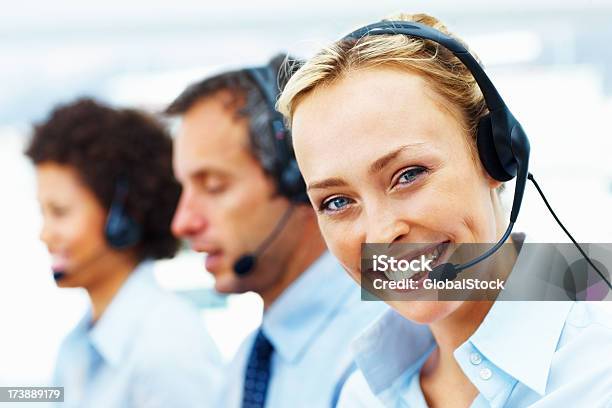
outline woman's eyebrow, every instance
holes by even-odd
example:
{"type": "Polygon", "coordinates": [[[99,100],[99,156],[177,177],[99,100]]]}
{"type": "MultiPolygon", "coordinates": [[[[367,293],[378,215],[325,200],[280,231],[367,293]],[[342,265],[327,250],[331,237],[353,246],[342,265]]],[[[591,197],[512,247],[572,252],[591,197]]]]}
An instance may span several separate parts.
{"type": "MultiPolygon", "coordinates": [[[[427,144],[423,142],[419,142],[410,144],[403,145],[388,153],[387,153],[376,160],[371,164],[368,171],[370,174],[374,174],[380,171],[401,153],[406,150],[415,149],[420,149],[427,144]]],[[[335,177],[309,183],[307,189],[309,191],[315,189],[324,189],[332,187],[343,187],[348,185],[346,181],[341,178],[335,177]]]]}
{"type": "Polygon", "coordinates": [[[307,190],[318,189],[323,189],[333,187],[339,187],[346,186],[347,184],[343,179],[339,178],[330,178],[321,181],[317,181],[309,184],[307,188],[307,190]]]}
{"type": "Polygon", "coordinates": [[[421,142],[407,145],[403,145],[396,149],[382,156],[374,161],[370,166],[368,172],[370,174],[376,174],[382,170],[401,153],[406,150],[414,148],[421,148],[426,143],[421,142]]]}

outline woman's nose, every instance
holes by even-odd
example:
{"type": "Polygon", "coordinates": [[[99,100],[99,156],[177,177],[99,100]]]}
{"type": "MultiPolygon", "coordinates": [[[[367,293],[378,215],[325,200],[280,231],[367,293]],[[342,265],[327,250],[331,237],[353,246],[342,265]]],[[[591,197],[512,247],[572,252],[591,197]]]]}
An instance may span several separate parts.
{"type": "Polygon", "coordinates": [[[43,220],[42,226],[41,226],[39,234],[39,238],[42,242],[48,246],[49,246],[51,237],[50,227],[49,226],[49,222],[45,220],[43,220]]]}
{"type": "Polygon", "coordinates": [[[406,220],[400,217],[393,209],[388,207],[384,208],[378,207],[377,209],[369,212],[368,219],[366,223],[367,228],[366,235],[366,243],[392,243],[401,241],[410,231],[410,223],[406,220]]]}

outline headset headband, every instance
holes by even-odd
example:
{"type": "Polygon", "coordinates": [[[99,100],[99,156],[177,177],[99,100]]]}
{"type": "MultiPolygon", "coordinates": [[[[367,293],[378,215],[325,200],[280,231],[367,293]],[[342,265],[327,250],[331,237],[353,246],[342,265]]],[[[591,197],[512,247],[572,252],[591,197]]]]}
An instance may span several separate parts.
{"type": "Polygon", "coordinates": [[[350,39],[358,40],[366,36],[373,35],[403,35],[412,36],[432,41],[443,46],[453,53],[468,69],[471,72],[481,91],[488,107],[491,112],[506,108],[506,105],[495,87],[479,63],[464,46],[457,40],[429,26],[420,23],[401,21],[383,21],[365,26],[347,35],[344,39],[350,39]]]}
{"type": "Polygon", "coordinates": [[[492,177],[500,181],[507,181],[518,175],[510,218],[512,223],[517,219],[521,204],[528,173],[529,141],[523,129],[507,107],[497,90],[479,63],[459,41],[429,26],[417,22],[397,21],[382,21],[359,28],[342,39],[357,41],[365,36],[376,35],[405,35],[430,40],[443,46],[453,53],[466,67],[471,73],[478,85],[482,93],[489,111],[488,115],[480,120],[477,138],[479,154],[485,168],[492,177]]]}

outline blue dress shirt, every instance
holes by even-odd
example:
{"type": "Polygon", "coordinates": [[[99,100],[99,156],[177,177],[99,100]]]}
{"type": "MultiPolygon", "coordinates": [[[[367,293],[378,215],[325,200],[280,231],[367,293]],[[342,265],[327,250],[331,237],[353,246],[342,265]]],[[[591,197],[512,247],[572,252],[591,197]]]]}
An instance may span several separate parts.
{"type": "MultiPolygon", "coordinates": [[[[454,351],[454,356],[464,373],[480,393],[470,406],[474,408],[487,407],[612,407],[612,317],[597,304],[586,302],[553,302],[499,301],[494,304],[482,323],[473,335],[454,351]]],[[[436,346],[428,327],[410,322],[391,309],[353,344],[360,370],[352,375],[342,392],[339,407],[427,407],[419,382],[419,372],[427,358],[436,346]]]]}
{"type": "Polygon", "coordinates": [[[215,345],[205,329],[197,310],[182,300],[158,287],[152,273],[152,262],[144,261],[132,272],[95,325],[91,326],[91,309],[63,342],[59,352],[54,379],[55,386],[64,386],[65,402],[59,406],[66,407],[197,407],[210,406],[216,398],[221,379],[221,360],[215,345]]]}
{"type": "MultiPolygon", "coordinates": [[[[332,255],[326,252],[291,285],[281,295],[264,314],[261,328],[274,347],[271,364],[271,378],[267,388],[266,407],[306,407],[311,408],[335,406],[341,387],[355,367],[350,350],[350,341],[388,308],[383,302],[365,302],[360,300],[360,288],[349,277],[332,255]]],[[[246,339],[232,361],[223,399],[217,406],[232,408],[241,406],[244,374],[248,356],[255,338],[254,333],[246,339]]]]}

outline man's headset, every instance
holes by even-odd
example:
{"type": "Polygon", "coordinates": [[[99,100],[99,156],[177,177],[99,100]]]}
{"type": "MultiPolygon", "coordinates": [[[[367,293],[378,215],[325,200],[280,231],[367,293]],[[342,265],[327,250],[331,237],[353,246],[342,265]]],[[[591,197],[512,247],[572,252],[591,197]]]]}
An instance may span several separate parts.
{"type": "Polygon", "coordinates": [[[516,184],[509,224],[501,239],[487,251],[468,262],[461,264],[444,263],[434,268],[429,274],[430,279],[443,280],[454,280],[458,273],[475,265],[489,257],[497,251],[509,237],[519,214],[527,179],[532,181],[552,215],[586,260],[608,285],[612,290],[612,286],[601,271],[596,267],[560,221],[550,206],[532,174],[528,172],[530,145],[526,134],[519,123],[512,114],[495,87],[478,62],[460,42],[429,26],[420,23],[403,21],[383,21],[362,27],[344,37],[342,41],[357,41],[364,37],[374,35],[403,35],[432,41],[451,51],[471,72],[481,91],[489,111],[479,122],[477,133],[477,147],[480,159],[485,169],[491,177],[504,183],[516,177],[516,184]]]}
{"type": "MultiPolygon", "coordinates": [[[[135,246],[141,241],[142,235],[142,226],[128,213],[126,208],[129,189],[128,180],[124,177],[120,177],[116,183],[114,195],[108,213],[104,230],[105,239],[108,245],[114,249],[126,249],[135,246]]],[[[78,265],[75,269],[81,269],[104,256],[108,251],[104,248],[96,252],[92,257],[78,265]]],[[[58,281],[62,279],[67,275],[67,271],[53,271],[54,280],[58,281]]]]}
{"type": "Polygon", "coordinates": [[[284,119],[281,113],[277,111],[275,105],[280,92],[277,78],[278,74],[275,68],[269,64],[261,67],[249,68],[246,71],[254,82],[261,94],[266,104],[270,118],[269,123],[271,134],[274,135],[274,146],[275,152],[274,157],[275,163],[273,176],[276,181],[278,192],[292,202],[297,204],[301,203],[308,204],[309,200],[306,191],[306,186],[298,166],[293,149],[291,145],[290,133],[285,124],[284,119]]]}
{"type": "Polygon", "coordinates": [[[277,111],[275,105],[280,91],[277,78],[279,72],[270,64],[269,64],[261,67],[247,68],[245,71],[253,81],[263,98],[270,116],[269,124],[274,144],[274,169],[272,175],[276,183],[277,191],[289,200],[291,204],[279,220],[273,230],[257,248],[254,252],[243,254],[233,265],[234,272],[239,276],[245,276],[253,270],[259,256],[263,253],[282,230],[288,221],[293,210],[296,205],[309,203],[305,183],[297,164],[291,143],[289,131],[285,125],[283,116],[277,111]]]}

